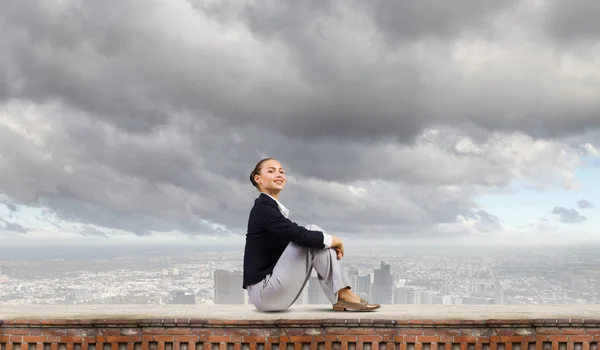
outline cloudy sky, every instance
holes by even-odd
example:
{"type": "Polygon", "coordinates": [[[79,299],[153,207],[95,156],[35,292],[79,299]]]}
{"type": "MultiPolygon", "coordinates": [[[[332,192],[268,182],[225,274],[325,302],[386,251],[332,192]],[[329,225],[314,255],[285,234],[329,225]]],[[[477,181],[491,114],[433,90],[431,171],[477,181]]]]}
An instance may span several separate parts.
{"type": "Polygon", "coordinates": [[[244,0],[111,0],[84,2],[75,0],[7,0],[0,5],[0,244],[136,242],[242,241],[249,210],[257,193],[247,178],[255,163],[265,155],[279,158],[288,172],[288,186],[280,198],[300,225],[314,223],[346,238],[472,242],[551,243],[600,241],[600,29],[598,1],[536,0],[509,1],[355,0],[258,1],[244,0]]]}

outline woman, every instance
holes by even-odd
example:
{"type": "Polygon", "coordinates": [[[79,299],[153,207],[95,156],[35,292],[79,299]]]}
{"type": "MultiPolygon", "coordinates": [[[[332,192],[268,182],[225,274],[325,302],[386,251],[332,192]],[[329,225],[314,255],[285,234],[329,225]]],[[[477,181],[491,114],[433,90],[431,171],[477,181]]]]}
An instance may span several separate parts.
{"type": "Polygon", "coordinates": [[[369,304],[352,291],[338,260],[344,256],[344,246],[340,239],[319,230],[310,230],[300,226],[288,219],[289,211],[278,200],[280,192],[285,188],[286,178],[283,168],[279,162],[271,157],[260,161],[250,175],[250,181],[261,192],[249,214],[248,229],[244,257],[243,288],[247,290],[249,299],[259,311],[282,311],[290,307],[300,295],[314,268],[317,272],[321,287],[336,311],[347,310],[358,310],[362,311],[378,309],[380,305],[369,304]]]}

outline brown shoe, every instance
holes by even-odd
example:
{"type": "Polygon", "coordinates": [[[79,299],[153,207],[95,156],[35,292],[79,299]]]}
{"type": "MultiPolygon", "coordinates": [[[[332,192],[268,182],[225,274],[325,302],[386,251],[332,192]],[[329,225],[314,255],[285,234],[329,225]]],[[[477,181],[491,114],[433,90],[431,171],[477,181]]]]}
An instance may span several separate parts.
{"type": "Polygon", "coordinates": [[[379,304],[370,304],[363,299],[362,298],[360,303],[345,301],[347,300],[340,300],[332,306],[334,311],[346,311],[350,310],[357,311],[370,311],[375,310],[380,308],[382,306],[379,304]]]}

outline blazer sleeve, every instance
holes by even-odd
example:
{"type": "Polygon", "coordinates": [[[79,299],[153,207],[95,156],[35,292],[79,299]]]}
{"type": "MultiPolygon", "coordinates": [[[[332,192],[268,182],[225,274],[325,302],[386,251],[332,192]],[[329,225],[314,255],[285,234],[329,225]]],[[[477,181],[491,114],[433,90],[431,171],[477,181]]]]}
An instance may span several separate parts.
{"type": "Polygon", "coordinates": [[[267,230],[301,246],[312,248],[324,249],[324,234],[320,231],[309,230],[284,217],[277,208],[264,202],[261,206],[261,210],[264,220],[264,224],[267,230]]]}

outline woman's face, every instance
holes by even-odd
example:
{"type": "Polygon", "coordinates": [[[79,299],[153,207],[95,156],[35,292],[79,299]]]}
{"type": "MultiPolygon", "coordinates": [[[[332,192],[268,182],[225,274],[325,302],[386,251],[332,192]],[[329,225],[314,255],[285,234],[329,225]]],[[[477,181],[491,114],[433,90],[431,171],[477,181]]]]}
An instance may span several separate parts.
{"type": "Polygon", "coordinates": [[[279,192],[285,187],[286,179],[283,167],[278,161],[272,159],[264,162],[260,171],[258,175],[255,175],[255,180],[260,186],[264,191],[271,192],[279,192]]]}

